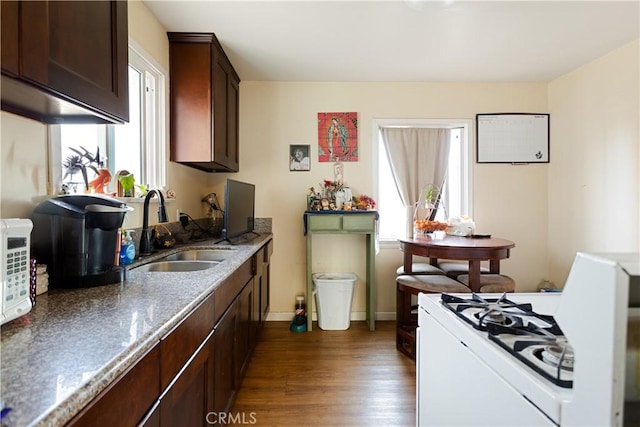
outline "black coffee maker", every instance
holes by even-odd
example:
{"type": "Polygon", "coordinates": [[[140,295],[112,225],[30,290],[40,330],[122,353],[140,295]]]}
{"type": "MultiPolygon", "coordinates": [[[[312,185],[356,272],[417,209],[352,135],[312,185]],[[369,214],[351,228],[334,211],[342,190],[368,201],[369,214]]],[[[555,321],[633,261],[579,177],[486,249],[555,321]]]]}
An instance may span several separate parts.
{"type": "Polygon", "coordinates": [[[121,282],[125,280],[126,269],[118,265],[117,253],[121,243],[118,231],[124,220],[125,214],[133,209],[115,198],[98,195],[65,195],[43,201],[35,208],[32,220],[34,225],[31,240],[31,249],[38,262],[47,265],[50,288],[66,288],[89,287],[121,282]]]}

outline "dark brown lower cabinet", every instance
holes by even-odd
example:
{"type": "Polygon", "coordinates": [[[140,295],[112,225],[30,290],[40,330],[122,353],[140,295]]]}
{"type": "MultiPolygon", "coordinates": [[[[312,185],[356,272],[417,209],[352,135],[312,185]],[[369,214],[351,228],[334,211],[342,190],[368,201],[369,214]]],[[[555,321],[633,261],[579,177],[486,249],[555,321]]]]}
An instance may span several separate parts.
{"type": "Polygon", "coordinates": [[[215,329],[217,344],[214,351],[215,365],[215,400],[214,411],[217,413],[229,412],[230,408],[233,403],[237,392],[236,361],[235,355],[237,351],[235,338],[236,332],[236,325],[238,320],[237,300],[235,300],[217,324],[215,329]]]}
{"type": "Polygon", "coordinates": [[[237,303],[239,312],[238,317],[238,322],[236,330],[237,350],[237,367],[236,374],[238,377],[238,385],[244,376],[256,338],[255,331],[255,326],[253,322],[254,311],[253,307],[254,299],[254,281],[250,280],[246,285],[238,297],[237,303]]]}
{"type": "Polygon", "coordinates": [[[107,425],[157,427],[205,426],[219,424],[230,410],[234,402],[257,340],[260,327],[268,312],[269,272],[269,259],[272,248],[270,241],[232,274],[136,363],[71,420],[68,425],[79,426],[107,425]]]}
{"type": "Polygon", "coordinates": [[[253,337],[254,342],[257,342],[259,335],[261,324],[261,296],[262,284],[261,275],[256,274],[253,280],[253,294],[251,322],[251,333],[253,337]]]}
{"type": "Polygon", "coordinates": [[[185,426],[208,426],[207,418],[214,410],[215,373],[214,366],[214,331],[212,331],[183,369],[169,386],[160,399],[160,426],[172,427],[185,426]]]}
{"type": "Polygon", "coordinates": [[[145,417],[137,427],[160,427],[160,403],[158,400],[156,403],[145,417]]]}
{"type": "Polygon", "coordinates": [[[262,269],[258,271],[254,280],[259,282],[260,304],[259,306],[260,312],[258,321],[261,327],[266,320],[270,307],[270,259],[273,252],[273,240],[270,240],[261,250],[258,254],[262,254],[262,269]]]}
{"type": "Polygon", "coordinates": [[[156,345],[129,370],[100,394],[86,407],[67,424],[71,426],[88,426],[105,425],[135,426],[142,420],[152,407],[160,392],[160,382],[159,378],[160,356],[159,345],[156,345]]]}

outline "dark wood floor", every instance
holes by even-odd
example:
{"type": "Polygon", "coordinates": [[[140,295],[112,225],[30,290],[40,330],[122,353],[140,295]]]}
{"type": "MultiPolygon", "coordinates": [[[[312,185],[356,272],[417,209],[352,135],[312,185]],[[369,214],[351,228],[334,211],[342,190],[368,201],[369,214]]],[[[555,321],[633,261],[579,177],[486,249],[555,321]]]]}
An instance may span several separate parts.
{"type": "Polygon", "coordinates": [[[255,351],[232,412],[236,416],[243,415],[245,422],[255,421],[255,426],[415,426],[415,363],[395,349],[395,322],[376,322],[376,332],[370,332],[365,322],[352,322],[348,331],[322,331],[315,325],[311,333],[290,333],[287,322],[267,322],[255,351]]]}

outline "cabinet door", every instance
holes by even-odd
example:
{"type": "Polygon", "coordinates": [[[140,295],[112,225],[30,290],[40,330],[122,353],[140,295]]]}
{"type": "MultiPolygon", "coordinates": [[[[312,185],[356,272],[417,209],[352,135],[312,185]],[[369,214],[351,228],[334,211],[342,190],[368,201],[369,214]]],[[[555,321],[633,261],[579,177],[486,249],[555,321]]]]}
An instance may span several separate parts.
{"type": "Polygon", "coordinates": [[[159,399],[156,403],[145,417],[140,423],[137,427],[160,427],[160,402],[159,399]]]}
{"type": "Polygon", "coordinates": [[[253,316],[254,285],[254,281],[250,280],[238,297],[238,320],[236,329],[237,351],[236,373],[237,377],[237,382],[239,385],[246,370],[255,339],[256,335],[255,325],[252,320],[253,316]]]}
{"type": "Polygon", "coordinates": [[[253,295],[252,310],[251,321],[253,325],[252,330],[253,335],[254,333],[254,345],[257,340],[258,334],[262,325],[261,309],[261,305],[262,273],[262,268],[260,268],[257,273],[253,280],[253,295]]]}
{"type": "Polygon", "coordinates": [[[247,286],[252,287],[252,295],[250,319],[251,327],[250,329],[251,337],[250,345],[252,350],[256,343],[258,338],[258,333],[260,329],[260,312],[261,280],[263,268],[263,256],[264,246],[252,256],[252,265],[253,277],[251,281],[247,286]]]}
{"type": "Polygon", "coordinates": [[[210,67],[212,61],[210,44],[204,43],[189,42],[170,34],[170,57],[171,87],[170,96],[171,118],[171,160],[177,162],[204,162],[211,161],[213,157],[213,138],[211,122],[212,116],[212,97],[210,67]]]}
{"type": "Polygon", "coordinates": [[[3,73],[9,73],[15,75],[19,74],[19,3],[15,1],[2,1],[0,13],[1,23],[1,37],[0,35],[1,48],[0,52],[1,58],[0,62],[3,73]]]}
{"type": "Polygon", "coordinates": [[[101,111],[121,121],[129,121],[128,84],[128,30],[126,1],[20,1],[20,10],[22,71],[21,76],[58,94],[61,98],[74,101],[91,109],[101,111]]]}
{"type": "Polygon", "coordinates": [[[160,383],[159,379],[160,359],[159,346],[156,345],[126,373],[103,391],[85,408],[69,422],[67,426],[90,426],[103,425],[134,426],[138,424],[150,410],[160,394],[160,383]]]}
{"type": "Polygon", "coordinates": [[[214,411],[219,414],[229,412],[234,401],[237,392],[236,363],[236,356],[237,352],[236,347],[235,334],[237,318],[237,300],[235,300],[221,318],[215,329],[216,344],[215,349],[215,407],[214,411]]]}
{"type": "Polygon", "coordinates": [[[270,240],[266,245],[264,249],[263,260],[263,270],[261,284],[261,293],[260,302],[261,316],[260,321],[261,323],[265,322],[270,308],[270,259],[273,252],[273,240],[270,240]]]}
{"type": "Polygon", "coordinates": [[[269,312],[270,306],[270,262],[264,265],[262,278],[261,279],[261,289],[260,306],[261,312],[260,319],[261,325],[265,322],[269,312]]]}
{"type": "Polygon", "coordinates": [[[170,103],[171,107],[171,160],[182,163],[206,171],[237,172],[239,161],[238,117],[239,113],[239,78],[213,33],[185,33],[169,32],[171,73],[170,103]]]}
{"type": "Polygon", "coordinates": [[[233,76],[233,70],[223,53],[214,46],[213,65],[214,109],[214,158],[216,162],[225,166],[232,170],[238,170],[238,96],[239,94],[238,85],[233,76]]]}
{"type": "Polygon", "coordinates": [[[214,353],[214,332],[213,330],[184,368],[161,397],[160,404],[160,425],[168,427],[181,426],[207,426],[207,415],[214,410],[214,386],[215,382],[214,353]]]}
{"type": "Polygon", "coordinates": [[[254,280],[254,309],[253,320],[256,324],[257,333],[264,322],[266,317],[265,309],[268,311],[268,287],[268,282],[265,277],[265,274],[268,270],[267,257],[267,247],[266,245],[255,255],[257,264],[256,273],[254,280]]]}
{"type": "Polygon", "coordinates": [[[226,142],[228,153],[229,153],[227,162],[230,169],[237,171],[239,170],[239,80],[236,79],[230,62],[228,65],[230,69],[228,77],[227,104],[227,137],[226,142]]]}

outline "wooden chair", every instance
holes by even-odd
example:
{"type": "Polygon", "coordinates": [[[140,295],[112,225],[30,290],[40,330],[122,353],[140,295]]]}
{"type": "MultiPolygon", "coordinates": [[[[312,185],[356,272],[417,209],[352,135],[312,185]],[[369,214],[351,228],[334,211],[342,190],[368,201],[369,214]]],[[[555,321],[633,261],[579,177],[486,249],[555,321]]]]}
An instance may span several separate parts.
{"type": "Polygon", "coordinates": [[[398,350],[415,361],[416,344],[417,308],[412,301],[412,296],[421,293],[470,293],[471,291],[469,287],[461,283],[442,274],[414,274],[410,275],[399,275],[396,279],[397,293],[396,316],[396,346],[398,350]]]}

